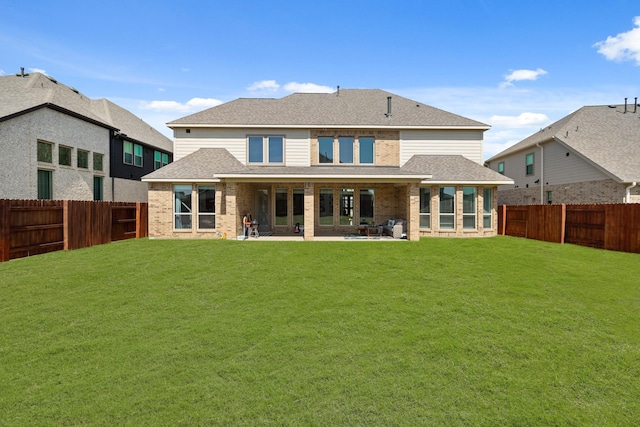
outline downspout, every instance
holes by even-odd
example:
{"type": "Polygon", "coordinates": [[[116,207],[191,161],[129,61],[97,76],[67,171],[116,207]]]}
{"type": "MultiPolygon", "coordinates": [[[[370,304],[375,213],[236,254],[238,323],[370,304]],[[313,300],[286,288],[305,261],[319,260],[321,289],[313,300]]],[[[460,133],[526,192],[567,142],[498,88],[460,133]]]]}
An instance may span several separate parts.
{"type": "Polygon", "coordinates": [[[626,187],[626,192],[625,203],[631,203],[631,189],[632,189],[637,186],[637,182],[635,181],[630,185],[626,187]]]}
{"type": "Polygon", "coordinates": [[[544,150],[542,145],[538,142],[535,146],[539,147],[541,152],[540,157],[540,204],[545,204],[544,199],[544,150]]]}

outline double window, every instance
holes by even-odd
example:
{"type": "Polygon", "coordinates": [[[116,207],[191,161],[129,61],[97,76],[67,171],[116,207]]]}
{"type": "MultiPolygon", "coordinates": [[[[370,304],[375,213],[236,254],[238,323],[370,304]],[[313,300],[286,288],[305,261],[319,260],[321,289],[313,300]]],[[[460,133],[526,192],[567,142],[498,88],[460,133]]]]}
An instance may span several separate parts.
{"type": "Polygon", "coordinates": [[[284,136],[248,136],[248,162],[251,163],[280,164],[284,163],[284,136]]]}
{"type": "Polygon", "coordinates": [[[198,229],[215,229],[216,220],[215,201],[215,186],[211,185],[200,185],[196,186],[197,192],[197,200],[194,204],[193,196],[194,194],[192,184],[178,184],[173,186],[174,196],[174,229],[179,230],[191,230],[193,226],[194,214],[193,207],[197,205],[197,223],[198,229]]]}
{"type": "Polygon", "coordinates": [[[337,138],[337,159],[334,155],[334,137],[326,136],[320,136],[318,139],[318,164],[355,164],[357,159],[359,164],[374,164],[375,154],[375,139],[372,137],[360,137],[356,138],[352,136],[342,136],[337,138]]]}
{"type": "Polygon", "coordinates": [[[123,162],[126,164],[133,165],[139,167],[143,167],[143,148],[140,144],[135,144],[129,141],[123,141],[123,162]]]}
{"type": "Polygon", "coordinates": [[[155,151],[154,154],[154,170],[156,170],[168,164],[168,154],[160,152],[161,151],[155,151]]]}

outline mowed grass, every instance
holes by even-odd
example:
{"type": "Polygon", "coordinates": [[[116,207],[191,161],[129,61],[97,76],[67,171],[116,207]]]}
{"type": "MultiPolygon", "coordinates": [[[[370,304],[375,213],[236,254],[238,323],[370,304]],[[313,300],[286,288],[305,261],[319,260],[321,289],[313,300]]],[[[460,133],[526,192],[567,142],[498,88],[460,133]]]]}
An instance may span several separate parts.
{"type": "Polygon", "coordinates": [[[633,426],[640,421],[640,256],[505,237],[481,239],[423,239],[419,242],[277,242],[132,240],[68,252],[60,252],[0,263],[0,425],[349,425],[401,425],[633,426]]]}

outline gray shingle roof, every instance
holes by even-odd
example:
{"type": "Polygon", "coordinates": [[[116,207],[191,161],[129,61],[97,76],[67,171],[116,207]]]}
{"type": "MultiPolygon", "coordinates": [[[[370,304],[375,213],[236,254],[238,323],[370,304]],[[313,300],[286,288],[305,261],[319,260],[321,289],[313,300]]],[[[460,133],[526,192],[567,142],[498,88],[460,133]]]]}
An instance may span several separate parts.
{"type": "Polygon", "coordinates": [[[31,73],[23,78],[15,75],[0,76],[0,121],[33,109],[45,106],[55,106],[76,114],[105,127],[118,129],[133,139],[161,148],[168,151],[173,151],[173,145],[172,141],[127,110],[105,99],[92,100],[75,89],[58,82],[54,79],[40,73],[31,73]]]}
{"type": "Polygon", "coordinates": [[[342,89],[337,93],[297,93],[278,99],[254,98],[241,98],[168,123],[169,127],[204,125],[219,126],[294,126],[317,127],[329,126],[334,127],[342,126],[422,127],[464,127],[488,129],[488,125],[451,113],[378,89],[342,89]],[[391,117],[386,117],[388,96],[392,96],[391,117]]]}
{"type": "Polygon", "coordinates": [[[321,178],[325,179],[333,177],[337,180],[344,177],[373,180],[414,180],[419,179],[437,182],[484,183],[510,184],[512,180],[461,156],[432,156],[424,155],[412,157],[403,167],[358,167],[324,166],[297,167],[245,166],[225,149],[219,148],[202,148],[166,166],[143,177],[143,181],[152,182],[156,181],[187,182],[229,178],[252,178],[257,177],[276,180],[284,178],[294,179],[298,177],[321,178]]]}
{"type": "Polygon", "coordinates": [[[514,183],[511,179],[490,169],[459,155],[414,155],[402,168],[405,172],[428,171],[433,177],[428,181],[439,182],[476,183],[486,183],[509,184],[514,183]]]}
{"type": "Polygon", "coordinates": [[[620,182],[627,182],[640,181],[640,107],[635,110],[633,105],[627,107],[626,114],[624,105],[605,106],[585,106],[487,160],[491,162],[525,149],[529,149],[539,143],[555,140],[565,145],[581,155],[585,159],[602,168],[620,182]]]}

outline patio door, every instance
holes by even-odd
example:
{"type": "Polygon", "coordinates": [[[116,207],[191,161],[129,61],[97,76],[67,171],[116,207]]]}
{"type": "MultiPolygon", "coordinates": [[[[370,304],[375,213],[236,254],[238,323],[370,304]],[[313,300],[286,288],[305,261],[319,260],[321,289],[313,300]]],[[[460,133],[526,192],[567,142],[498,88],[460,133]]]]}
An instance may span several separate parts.
{"type": "Polygon", "coordinates": [[[271,226],[270,221],[271,217],[270,210],[270,206],[269,189],[258,189],[256,193],[255,201],[254,220],[257,220],[259,225],[258,228],[260,232],[271,231],[271,226]]]}

